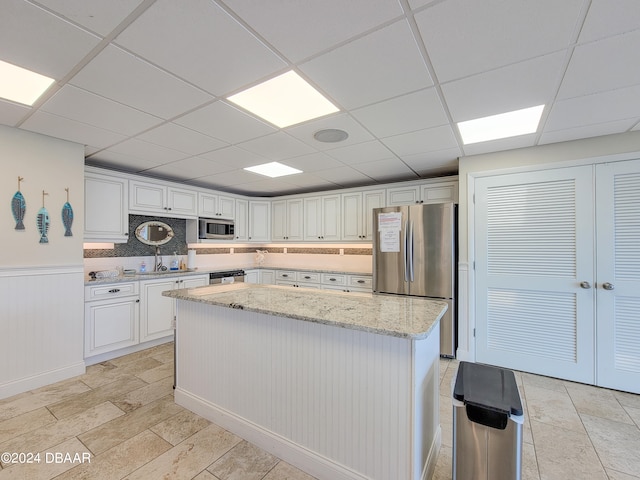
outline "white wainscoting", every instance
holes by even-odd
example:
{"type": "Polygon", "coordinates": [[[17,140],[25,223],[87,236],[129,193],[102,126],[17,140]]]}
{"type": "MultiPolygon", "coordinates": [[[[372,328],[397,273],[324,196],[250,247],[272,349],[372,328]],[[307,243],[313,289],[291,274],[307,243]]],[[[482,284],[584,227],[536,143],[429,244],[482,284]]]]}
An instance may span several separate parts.
{"type": "Polygon", "coordinates": [[[440,444],[438,379],[439,375],[439,328],[435,328],[427,339],[418,341],[374,334],[291,319],[178,300],[177,361],[176,402],[228,429],[320,479],[356,479],[417,480],[431,478],[440,444]]]}
{"type": "Polygon", "coordinates": [[[0,398],[4,398],[81,374],[85,372],[83,357],[84,274],[82,265],[38,268],[13,268],[0,270],[0,366],[0,398]]]}

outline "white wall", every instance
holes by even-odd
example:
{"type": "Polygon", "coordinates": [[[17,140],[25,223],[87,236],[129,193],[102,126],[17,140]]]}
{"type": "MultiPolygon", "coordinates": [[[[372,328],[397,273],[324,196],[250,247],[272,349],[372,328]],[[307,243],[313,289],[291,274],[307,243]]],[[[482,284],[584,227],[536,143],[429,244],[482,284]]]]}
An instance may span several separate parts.
{"type": "Polygon", "coordinates": [[[8,396],[79,374],[84,372],[83,352],[84,298],[83,276],[84,148],[80,145],[0,125],[0,164],[2,168],[0,188],[4,201],[0,209],[0,224],[2,240],[0,251],[0,368],[0,398],[8,396]],[[26,201],[25,230],[17,231],[11,209],[11,200],[18,187],[18,176],[25,177],[20,189],[26,201]],[[49,243],[41,245],[35,217],[42,206],[42,190],[50,193],[45,198],[45,204],[50,216],[49,243]],[[73,236],[65,238],[61,215],[62,207],[67,200],[65,188],[69,188],[69,201],[74,211],[73,236]]]}
{"type": "Polygon", "coordinates": [[[640,131],[626,133],[533,147],[465,157],[461,158],[459,164],[459,269],[460,277],[459,300],[459,342],[458,357],[463,360],[474,360],[475,352],[472,333],[475,326],[475,319],[473,313],[475,309],[474,301],[472,261],[474,261],[473,228],[474,211],[472,198],[475,177],[524,170],[542,169],[614,160],[618,157],[625,157],[640,152],[640,131]]]}

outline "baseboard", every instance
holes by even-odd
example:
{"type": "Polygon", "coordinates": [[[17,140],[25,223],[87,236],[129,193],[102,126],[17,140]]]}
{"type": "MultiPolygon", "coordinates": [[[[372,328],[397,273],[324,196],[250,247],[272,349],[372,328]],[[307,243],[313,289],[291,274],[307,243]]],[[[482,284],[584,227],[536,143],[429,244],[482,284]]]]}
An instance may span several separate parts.
{"type": "Polygon", "coordinates": [[[175,391],[175,402],[184,407],[222,427],[320,480],[369,480],[365,476],[312,451],[262,427],[190,393],[183,390],[178,387],[175,391]]]}
{"type": "Polygon", "coordinates": [[[80,362],[58,369],[45,372],[32,376],[16,380],[0,385],[0,399],[6,398],[21,393],[48,385],[77,376],[84,374],[86,370],[84,362],[80,362]]]}
{"type": "Polygon", "coordinates": [[[442,441],[442,432],[441,425],[438,426],[434,440],[432,444],[421,476],[421,480],[430,480],[433,476],[436,467],[438,455],[441,447],[442,441]]]}

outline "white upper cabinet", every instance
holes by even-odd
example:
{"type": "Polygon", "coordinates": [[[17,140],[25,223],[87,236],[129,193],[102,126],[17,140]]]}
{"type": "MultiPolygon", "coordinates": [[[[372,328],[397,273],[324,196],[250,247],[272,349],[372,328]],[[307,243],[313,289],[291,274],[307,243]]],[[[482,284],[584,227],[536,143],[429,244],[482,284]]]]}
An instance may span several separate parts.
{"type": "Polygon", "coordinates": [[[84,242],[103,242],[126,243],[128,239],[128,180],[121,178],[86,172],[85,177],[84,242]]]}
{"type": "Polygon", "coordinates": [[[234,219],[236,206],[235,203],[235,199],[231,197],[200,192],[198,195],[198,216],[210,218],[215,218],[234,219]]]}
{"type": "Polygon", "coordinates": [[[287,200],[277,200],[272,202],[272,240],[303,241],[303,198],[296,198],[287,200]]]}
{"type": "Polygon", "coordinates": [[[458,202],[458,180],[450,180],[452,181],[427,183],[420,185],[412,185],[396,187],[387,189],[387,199],[386,206],[398,206],[419,203],[435,203],[458,202]]]}
{"type": "Polygon", "coordinates": [[[131,180],[129,183],[129,209],[130,213],[159,215],[167,217],[188,218],[196,218],[198,214],[198,206],[197,202],[198,196],[197,192],[192,190],[177,188],[160,184],[135,181],[131,180]]]}
{"type": "Polygon", "coordinates": [[[249,201],[249,236],[248,240],[254,242],[266,242],[270,241],[271,209],[271,201],[249,201]]]}
{"type": "Polygon", "coordinates": [[[342,240],[372,240],[373,234],[372,209],[385,206],[385,189],[358,192],[354,192],[342,195],[342,209],[341,213],[342,223],[342,240]]]}
{"type": "Polygon", "coordinates": [[[337,241],[341,240],[341,194],[313,197],[304,198],[304,241],[337,241]]]}
{"type": "Polygon", "coordinates": [[[235,199],[235,240],[242,241],[248,241],[248,200],[240,199],[235,199]]]}

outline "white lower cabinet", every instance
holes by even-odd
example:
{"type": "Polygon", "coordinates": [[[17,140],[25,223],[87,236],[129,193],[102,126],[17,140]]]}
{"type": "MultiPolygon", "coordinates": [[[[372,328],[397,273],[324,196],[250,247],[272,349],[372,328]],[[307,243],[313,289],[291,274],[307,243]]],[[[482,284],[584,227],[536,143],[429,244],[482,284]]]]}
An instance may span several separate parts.
{"type": "Polygon", "coordinates": [[[140,282],[140,343],[172,335],[173,331],[175,311],[175,300],[161,295],[164,291],[183,288],[193,288],[207,285],[209,281],[208,275],[198,275],[196,276],[172,277],[164,279],[145,280],[140,282]]]}
{"type": "Polygon", "coordinates": [[[323,289],[333,290],[337,290],[345,292],[357,292],[370,293],[372,290],[372,277],[368,275],[336,274],[330,273],[322,273],[321,284],[323,289]]]}
{"type": "Polygon", "coordinates": [[[137,282],[85,287],[85,302],[85,358],[138,344],[139,342],[139,299],[137,282]]]}
{"type": "Polygon", "coordinates": [[[244,281],[245,283],[256,284],[260,284],[260,270],[256,269],[252,270],[245,270],[245,276],[244,281]]]}

